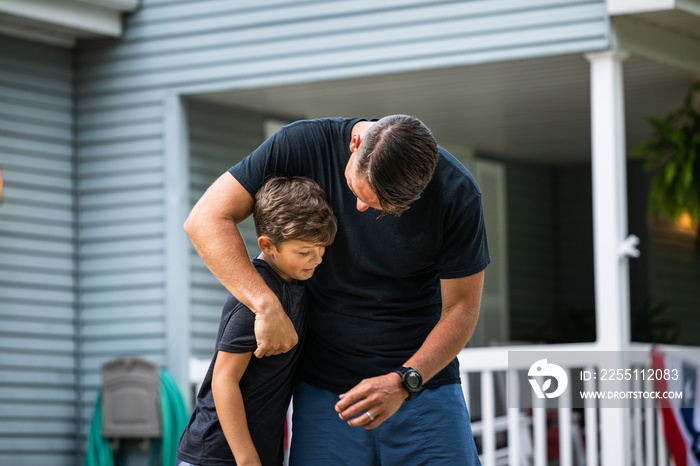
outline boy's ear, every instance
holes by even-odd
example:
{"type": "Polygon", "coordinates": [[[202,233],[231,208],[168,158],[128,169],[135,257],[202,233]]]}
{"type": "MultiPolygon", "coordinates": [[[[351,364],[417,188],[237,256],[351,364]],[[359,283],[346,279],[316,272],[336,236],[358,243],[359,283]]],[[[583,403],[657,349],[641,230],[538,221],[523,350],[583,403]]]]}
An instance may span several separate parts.
{"type": "Polygon", "coordinates": [[[272,254],[274,251],[274,244],[270,239],[270,238],[264,235],[262,235],[258,237],[258,244],[262,252],[268,255],[272,254]]]}

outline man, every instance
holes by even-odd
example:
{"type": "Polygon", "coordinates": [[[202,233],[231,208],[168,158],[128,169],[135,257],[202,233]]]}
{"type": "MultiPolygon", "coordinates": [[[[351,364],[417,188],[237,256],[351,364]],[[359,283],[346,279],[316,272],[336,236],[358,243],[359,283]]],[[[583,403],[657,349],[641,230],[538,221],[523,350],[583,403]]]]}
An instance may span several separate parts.
{"type": "Polygon", "coordinates": [[[282,129],[212,185],[195,206],[184,227],[210,270],[240,301],[256,313],[257,357],[278,354],[297,344],[294,329],[281,310],[280,303],[253,271],[236,224],[251,214],[254,193],[268,177],[275,175],[311,177],[323,188],[338,219],[338,236],[314,276],[307,283],[310,301],[309,328],[298,375],[300,380],[294,395],[294,430],[291,460],[293,464],[479,464],[461,391],[456,356],[472,335],[478,316],[484,270],[489,260],[480,193],[470,173],[444,149],[438,147],[428,128],[412,116],[394,115],[376,121],[335,118],[296,122],[282,129]]]}

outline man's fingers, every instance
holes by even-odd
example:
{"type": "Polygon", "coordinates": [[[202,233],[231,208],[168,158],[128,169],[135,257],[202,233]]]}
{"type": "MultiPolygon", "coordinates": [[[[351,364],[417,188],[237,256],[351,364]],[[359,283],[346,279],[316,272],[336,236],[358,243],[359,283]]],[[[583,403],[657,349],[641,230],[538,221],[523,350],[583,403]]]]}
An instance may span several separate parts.
{"type": "MultiPolygon", "coordinates": [[[[364,395],[358,393],[358,386],[349,391],[340,395],[340,401],[337,402],[335,406],[336,411],[341,414],[341,418],[343,418],[343,412],[360,400],[364,399],[364,395]]],[[[350,417],[349,415],[345,417],[350,417]]]]}
{"type": "Polygon", "coordinates": [[[284,312],[280,310],[278,313],[270,313],[263,316],[256,314],[255,319],[255,332],[257,339],[257,348],[253,355],[258,358],[285,353],[294,347],[298,341],[298,336],[292,323],[284,312]]]}
{"type": "Polygon", "coordinates": [[[285,352],[278,349],[276,350],[266,346],[260,345],[262,346],[258,346],[258,347],[254,353],[254,355],[258,358],[266,357],[271,356],[285,352]]]}
{"type": "Polygon", "coordinates": [[[258,358],[276,355],[288,352],[290,350],[297,344],[291,343],[283,346],[279,345],[273,346],[262,343],[258,343],[258,347],[254,353],[254,355],[258,358]]]}
{"type": "Polygon", "coordinates": [[[403,390],[394,379],[396,374],[390,374],[364,380],[347,392],[340,395],[340,399],[335,406],[340,418],[346,420],[350,426],[356,427],[361,426],[366,429],[372,429],[379,426],[396,412],[400,407],[405,397],[403,390]]]}
{"type": "Polygon", "coordinates": [[[373,429],[379,426],[388,418],[381,414],[372,414],[373,409],[369,409],[364,411],[360,414],[352,419],[348,420],[348,424],[353,427],[362,427],[367,430],[373,429]],[[366,414],[371,413],[371,417],[366,414]]]}
{"type": "MultiPolygon", "coordinates": [[[[335,408],[341,419],[350,419],[355,417],[366,411],[377,404],[376,396],[369,387],[361,384],[342,395],[340,401],[336,404],[335,408]]],[[[361,425],[357,420],[354,425],[361,425]]]]}
{"type": "MultiPolygon", "coordinates": [[[[298,339],[296,332],[282,344],[273,345],[264,341],[257,341],[257,348],[254,354],[257,358],[276,355],[288,352],[290,350],[296,346],[298,339]]],[[[294,331],[293,327],[291,331],[294,331]]]]}
{"type": "Polygon", "coordinates": [[[385,414],[381,406],[366,400],[364,400],[357,403],[347,410],[344,414],[347,414],[344,418],[341,414],[341,418],[346,419],[348,424],[352,427],[362,427],[368,430],[379,426],[390,416],[385,414]]]}

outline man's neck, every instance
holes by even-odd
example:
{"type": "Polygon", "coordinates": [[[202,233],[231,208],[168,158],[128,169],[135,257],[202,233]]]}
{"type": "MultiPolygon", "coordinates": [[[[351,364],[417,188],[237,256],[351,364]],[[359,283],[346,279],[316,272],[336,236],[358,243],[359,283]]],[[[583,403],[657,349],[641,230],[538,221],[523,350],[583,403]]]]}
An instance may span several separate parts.
{"type": "Polygon", "coordinates": [[[354,125],[352,129],[351,136],[355,134],[359,134],[361,135],[371,126],[377,122],[367,121],[359,121],[354,125]]]}

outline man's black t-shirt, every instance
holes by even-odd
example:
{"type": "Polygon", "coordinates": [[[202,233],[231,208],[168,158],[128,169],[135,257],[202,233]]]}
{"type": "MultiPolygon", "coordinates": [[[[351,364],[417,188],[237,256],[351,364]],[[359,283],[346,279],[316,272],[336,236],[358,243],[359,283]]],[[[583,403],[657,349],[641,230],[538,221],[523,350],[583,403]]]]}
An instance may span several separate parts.
{"type": "MultiPolygon", "coordinates": [[[[239,385],[242,393],[249,430],[254,444],[264,466],[280,466],[283,462],[283,443],[286,415],[293,388],[294,370],[300,354],[306,321],[306,296],[304,286],[285,282],[263,259],[253,259],[254,266],[265,282],[278,297],[283,307],[289,316],[299,336],[299,343],[287,353],[261,358],[252,357],[239,385]]],[[[199,392],[193,414],[180,440],[177,455],[179,459],[200,466],[230,466],[236,464],[219,422],[211,389],[212,375],[218,351],[237,353],[253,352],[258,348],[254,332],[255,315],[234,297],[230,293],[223,308],[215,349],[215,353],[199,392]]]]}
{"type": "MultiPolygon", "coordinates": [[[[344,172],[351,154],[349,146],[353,126],[362,119],[327,118],[297,122],[284,127],[229,171],[253,197],[268,178],[278,175],[311,177],[324,189],[338,220],[338,233],[312,278],[306,281],[310,313],[307,337],[299,367],[299,378],[320,388],[339,393],[345,392],[364,378],[385,374],[400,366],[416,352],[441,317],[440,279],[460,278],[480,272],[489,264],[489,257],[480,192],[472,176],[462,164],[442,148],[434,176],[419,199],[400,218],[391,215],[379,217],[380,212],[372,209],[360,213],[356,207],[357,200],[347,185],[344,172]]],[[[460,382],[457,358],[431,380],[426,387],[460,382]]]]}

